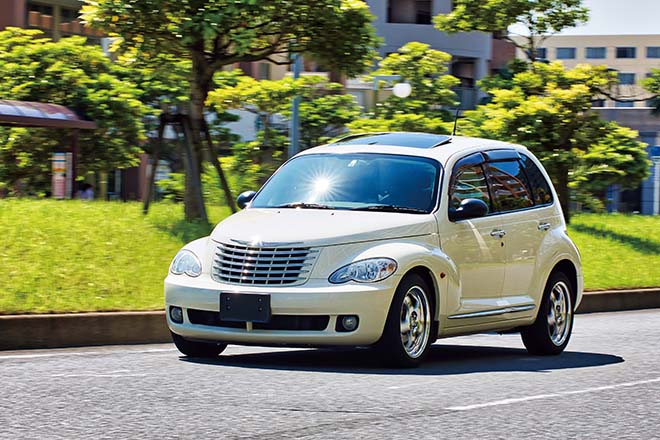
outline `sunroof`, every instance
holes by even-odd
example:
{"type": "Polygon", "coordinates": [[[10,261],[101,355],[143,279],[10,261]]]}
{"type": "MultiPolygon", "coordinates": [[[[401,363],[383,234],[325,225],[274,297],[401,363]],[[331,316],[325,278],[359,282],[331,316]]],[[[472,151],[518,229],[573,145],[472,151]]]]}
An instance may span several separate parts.
{"type": "Polygon", "coordinates": [[[451,138],[450,136],[427,133],[407,132],[397,132],[389,133],[374,133],[360,134],[343,138],[333,143],[333,145],[362,144],[360,145],[382,145],[421,148],[432,148],[448,142],[451,138]]]}

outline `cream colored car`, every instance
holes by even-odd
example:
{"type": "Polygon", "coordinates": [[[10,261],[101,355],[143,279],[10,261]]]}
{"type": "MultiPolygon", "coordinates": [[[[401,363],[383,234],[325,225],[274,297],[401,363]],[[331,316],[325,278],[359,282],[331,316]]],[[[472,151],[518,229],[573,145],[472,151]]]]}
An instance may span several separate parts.
{"type": "Polygon", "coordinates": [[[285,163],[258,192],[242,193],[237,202],[245,209],[219,223],[211,235],[189,243],[174,258],[164,287],[168,322],[176,347],[188,356],[217,356],[229,344],[316,346],[375,346],[387,362],[402,366],[418,366],[436,339],[485,331],[520,331],[526,348],[533,354],[559,354],[570,340],[574,311],[581,300],[583,281],[578,251],[568,236],[557,196],[539,161],[524,147],[491,140],[418,133],[379,133],[347,137],[332,144],[306,150],[285,163]]]}

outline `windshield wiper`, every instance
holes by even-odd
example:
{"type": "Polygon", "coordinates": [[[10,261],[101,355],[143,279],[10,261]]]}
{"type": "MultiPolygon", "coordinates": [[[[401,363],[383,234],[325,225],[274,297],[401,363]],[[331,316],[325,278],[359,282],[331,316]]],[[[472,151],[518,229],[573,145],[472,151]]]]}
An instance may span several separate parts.
{"type": "Polygon", "coordinates": [[[429,213],[425,210],[416,208],[394,205],[370,205],[363,207],[353,208],[353,210],[364,211],[377,211],[390,212],[411,213],[416,213],[425,214],[429,213]]]}
{"type": "Polygon", "coordinates": [[[293,202],[276,206],[276,208],[290,208],[311,209],[336,209],[332,207],[327,205],[313,203],[299,202],[293,202]]]}

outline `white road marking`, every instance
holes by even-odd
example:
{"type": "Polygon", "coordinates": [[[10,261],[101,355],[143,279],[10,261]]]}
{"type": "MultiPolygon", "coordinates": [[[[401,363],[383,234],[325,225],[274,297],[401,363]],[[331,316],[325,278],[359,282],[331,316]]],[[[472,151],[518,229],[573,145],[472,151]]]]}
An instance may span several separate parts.
{"type": "Polygon", "coordinates": [[[57,374],[49,376],[51,377],[55,377],[74,378],[72,377],[80,378],[84,377],[103,378],[133,377],[143,377],[149,375],[145,373],[133,373],[121,374],[99,373],[81,373],[79,374],[57,374]]]}
{"type": "Polygon", "coordinates": [[[464,411],[488,407],[513,404],[528,401],[559,397],[563,396],[589,393],[616,389],[620,388],[631,387],[660,382],[660,378],[654,378],[656,379],[643,380],[598,387],[589,388],[580,390],[566,391],[557,393],[537,395],[515,398],[506,399],[471,405],[448,407],[444,409],[455,411],[464,411]]]}
{"type": "Polygon", "coordinates": [[[143,353],[150,353],[171,352],[178,351],[173,348],[171,349],[157,349],[135,350],[118,350],[96,351],[87,351],[73,352],[69,351],[65,352],[31,354],[5,355],[0,355],[0,360],[19,359],[25,359],[44,358],[55,357],[78,356],[98,355],[105,354],[120,354],[143,353]]]}

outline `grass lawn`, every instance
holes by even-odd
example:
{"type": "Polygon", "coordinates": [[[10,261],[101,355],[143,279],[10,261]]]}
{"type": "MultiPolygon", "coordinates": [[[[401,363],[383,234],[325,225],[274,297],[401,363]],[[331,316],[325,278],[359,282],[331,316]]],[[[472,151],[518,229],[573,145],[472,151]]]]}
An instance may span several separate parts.
{"type": "Polygon", "coordinates": [[[569,234],[578,246],[581,254],[586,288],[593,290],[638,287],[660,287],[660,216],[646,216],[613,214],[609,215],[581,214],[573,218],[569,227],[569,234]]]}
{"type": "MultiPolygon", "coordinates": [[[[171,259],[182,245],[209,232],[210,226],[183,221],[182,206],[166,203],[154,204],[149,216],[143,217],[140,203],[60,201],[50,200],[0,199],[0,313],[34,313],[161,309],[163,302],[162,284],[171,259]]],[[[660,217],[609,215],[580,215],[575,217],[568,231],[580,248],[587,289],[594,289],[660,286],[660,217]]],[[[214,224],[229,214],[228,208],[210,206],[210,217],[214,224]]]]}
{"type": "MultiPolygon", "coordinates": [[[[183,244],[209,233],[210,226],[184,221],[182,206],[168,203],[153,204],[148,217],[141,215],[141,203],[61,201],[52,200],[0,199],[0,313],[33,313],[161,309],[163,302],[163,280],[167,273],[170,261],[183,244]]],[[[215,224],[230,213],[227,208],[209,207],[209,215],[215,224]]]]}

